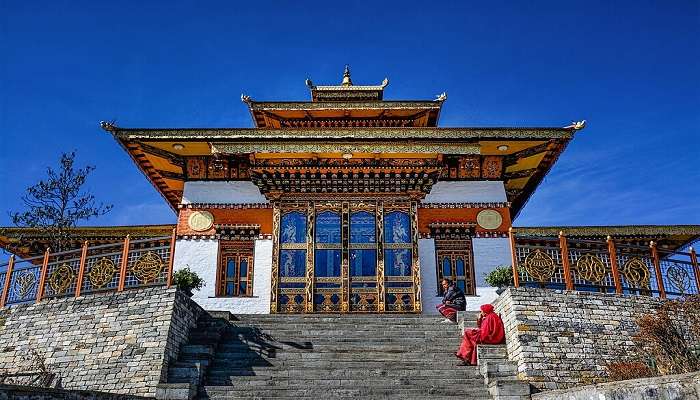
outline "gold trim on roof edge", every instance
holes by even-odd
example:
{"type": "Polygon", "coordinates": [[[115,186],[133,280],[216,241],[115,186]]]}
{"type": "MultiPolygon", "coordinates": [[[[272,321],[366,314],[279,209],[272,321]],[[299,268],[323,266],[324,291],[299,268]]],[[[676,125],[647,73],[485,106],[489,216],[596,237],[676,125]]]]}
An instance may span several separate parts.
{"type": "Polygon", "coordinates": [[[573,131],[569,129],[557,128],[427,128],[307,128],[301,129],[297,128],[275,129],[256,128],[166,129],[125,129],[117,128],[114,133],[117,137],[125,139],[201,139],[205,140],[232,139],[348,139],[459,139],[569,139],[573,137],[573,131]]]}
{"type": "Polygon", "coordinates": [[[627,226],[578,226],[530,227],[513,227],[513,233],[524,235],[547,236],[558,236],[560,231],[569,236],[594,236],[637,235],[648,235],[650,236],[662,234],[671,235],[700,235],[700,225],[631,225],[627,226]]]}
{"type": "Polygon", "coordinates": [[[443,103],[430,100],[408,101],[350,101],[326,102],[322,101],[316,102],[256,102],[251,100],[248,104],[251,111],[273,111],[296,110],[336,110],[340,109],[344,110],[371,109],[407,109],[426,108],[440,110],[443,103]]]}
{"type": "Polygon", "coordinates": [[[480,146],[471,144],[449,143],[402,143],[390,144],[378,143],[374,144],[352,143],[305,143],[301,142],[293,143],[288,142],[280,143],[243,142],[239,143],[211,143],[212,153],[240,154],[255,153],[302,153],[306,152],[319,153],[437,153],[460,154],[480,154],[480,146]]]}

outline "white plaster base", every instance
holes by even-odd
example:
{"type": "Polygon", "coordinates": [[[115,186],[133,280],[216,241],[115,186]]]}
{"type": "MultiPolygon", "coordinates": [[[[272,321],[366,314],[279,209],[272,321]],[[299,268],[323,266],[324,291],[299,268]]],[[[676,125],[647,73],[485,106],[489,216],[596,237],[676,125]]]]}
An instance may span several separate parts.
{"type": "Polygon", "coordinates": [[[436,305],[441,304],[442,297],[438,296],[437,284],[438,286],[437,278],[435,244],[434,239],[419,239],[418,244],[418,249],[420,262],[421,282],[422,314],[433,315],[437,315],[436,305]]]}
{"type": "Polygon", "coordinates": [[[254,249],[253,280],[253,297],[215,297],[218,250],[218,240],[177,240],[174,263],[176,271],[187,266],[205,280],[205,285],[200,291],[194,291],[193,299],[206,310],[212,310],[229,311],[235,314],[267,314],[270,310],[271,271],[272,249],[272,240],[256,240],[254,249]]]}
{"type": "Polygon", "coordinates": [[[502,181],[442,181],[437,183],[432,187],[431,191],[422,201],[422,203],[498,203],[507,201],[504,184],[502,181]]]}
{"type": "Polygon", "coordinates": [[[509,266],[512,264],[511,257],[510,243],[508,238],[473,238],[472,240],[474,257],[476,285],[478,287],[490,287],[485,281],[485,275],[497,267],[502,265],[509,266]]]}
{"type": "Polygon", "coordinates": [[[251,182],[247,181],[187,181],[184,185],[182,204],[199,203],[230,204],[255,203],[268,203],[267,199],[263,196],[257,186],[251,182]]]}

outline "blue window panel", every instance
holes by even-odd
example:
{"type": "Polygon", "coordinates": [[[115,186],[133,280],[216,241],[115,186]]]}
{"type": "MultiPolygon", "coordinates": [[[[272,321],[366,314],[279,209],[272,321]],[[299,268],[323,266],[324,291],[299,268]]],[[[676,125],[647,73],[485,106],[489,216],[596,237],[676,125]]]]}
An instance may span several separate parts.
{"type": "Polygon", "coordinates": [[[240,264],[240,277],[243,278],[247,277],[248,267],[248,260],[246,259],[241,259],[240,264]]]}
{"type": "Polygon", "coordinates": [[[411,276],[412,255],[412,251],[408,249],[396,249],[394,250],[385,250],[385,267],[386,275],[395,276],[411,276]]]}
{"type": "Polygon", "coordinates": [[[341,220],[339,212],[325,211],[324,212],[318,213],[316,217],[315,228],[315,243],[341,243],[341,220]]]}
{"type": "Polygon", "coordinates": [[[226,278],[229,279],[234,279],[236,274],[236,262],[234,258],[228,258],[227,263],[226,274],[226,278]]]}
{"type": "Polygon", "coordinates": [[[462,290],[464,293],[466,290],[465,283],[466,282],[462,280],[458,280],[457,282],[456,280],[456,286],[462,290]]]}
{"type": "Polygon", "coordinates": [[[411,232],[410,219],[407,212],[396,211],[385,214],[384,229],[384,243],[411,243],[411,232]]]}
{"type": "Polygon", "coordinates": [[[465,266],[464,261],[462,258],[458,258],[456,261],[456,275],[459,276],[464,276],[465,274],[465,266]]]}
{"type": "Polygon", "coordinates": [[[339,250],[316,250],[315,255],[315,263],[314,268],[316,277],[340,277],[341,251],[339,250]]]}
{"type": "Polygon", "coordinates": [[[245,295],[246,293],[247,286],[247,282],[244,281],[240,282],[239,291],[239,292],[241,295],[245,295]]]}
{"type": "Polygon", "coordinates": [[[350,243],[372,243],[376,242],[376,224],[375,217],[372,213],[361,211],[363,212],[355,212],[350,215],[350,243]]]}
{"type": "Polygon", "coordinates": [[[376,276],[376,250],[356,249],[350,249],[350,272],[351,276],[376,276]]]}
{"type": "Polygon", "coordinates": [[[280,277],[301,277],[305,276],[306,262],[306,250],[284,250],[280,250],[279,272],[280,277]]]}
{"type": "Polygon", "coordinates": [[[305,243],[306,239],[306,217],[304,213],[295,211],[284,214],[281,219],[280,239],[281,243],[305,243]]]}
{"type": "Polygon", "coordinates": [[[444,278],[450,278],[452,274],[451,269],[451,261],[450,259],[446,257],[447,258],[443,258],[442,267],[442,274],[444,278]]]}
{"type": "Polygon", "coordinates": [[[226,286],[226,295],[229,296],[233,296],[234,294],[234,290],[235,286],[233,282],[228,282],[226,286]]]}

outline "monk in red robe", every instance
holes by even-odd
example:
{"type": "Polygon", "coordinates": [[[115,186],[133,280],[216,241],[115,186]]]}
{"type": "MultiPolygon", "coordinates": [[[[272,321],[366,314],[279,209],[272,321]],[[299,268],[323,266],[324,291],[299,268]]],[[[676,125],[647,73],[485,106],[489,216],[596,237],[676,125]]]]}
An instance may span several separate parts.
{"type": "Polygon", "coordinates": [[[477,320],[477,329],[465,329],[462,342],[458,352],[454,354],[463,361],[463,365],[477,365],[477,355],[476,344],[488,344],[495,345],[504,343],[505,339],[505,335],[503,323],[500,317],[494,313],[494,308],[490,303],[480,306],[481,312],[477,320]]]}

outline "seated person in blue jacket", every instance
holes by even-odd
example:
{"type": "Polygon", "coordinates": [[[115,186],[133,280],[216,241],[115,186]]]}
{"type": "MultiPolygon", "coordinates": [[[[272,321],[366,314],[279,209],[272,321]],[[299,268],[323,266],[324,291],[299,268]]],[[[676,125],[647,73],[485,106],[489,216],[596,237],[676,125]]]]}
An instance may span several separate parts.
{"type": "Polygon", "coordinates": [[[442,287],[445,294],[441,304],[436,306],[438,311],[446,318],[442,323],[456,323],[457,311],[464,311],[466,306],[466,301],[465,296],[461,289],[456,286],[450,279],[443,279],[441,282],[442,287]]]}

